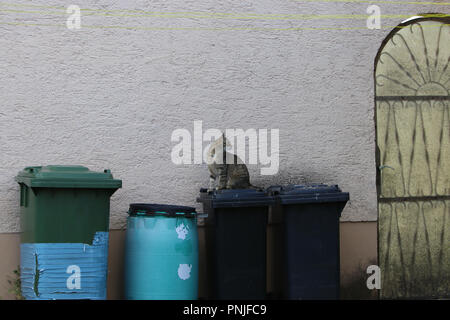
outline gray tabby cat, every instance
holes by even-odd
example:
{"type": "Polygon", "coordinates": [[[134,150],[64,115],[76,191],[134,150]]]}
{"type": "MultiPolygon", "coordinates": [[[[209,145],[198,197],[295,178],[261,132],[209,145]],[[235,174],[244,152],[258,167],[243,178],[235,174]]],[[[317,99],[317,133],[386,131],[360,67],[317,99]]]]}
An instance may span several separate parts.
{"type": "Polygon", "coordinates": [[[255,188],[250,184],[249,173],[247,167],[237,155],[227,152],[226,147],[230,145],[230,142],[226,139],[224,133],[220,138],[214,141],[211,145],[208,151],[208,168],[210,172],[210,190],[212,190],[214,182],[217,181],[217,186],[215,189],[219,190],[224,189],[238,189],[255,188]],[[227,163],[227,159],[231,162],[233,163],[227,163]]]}

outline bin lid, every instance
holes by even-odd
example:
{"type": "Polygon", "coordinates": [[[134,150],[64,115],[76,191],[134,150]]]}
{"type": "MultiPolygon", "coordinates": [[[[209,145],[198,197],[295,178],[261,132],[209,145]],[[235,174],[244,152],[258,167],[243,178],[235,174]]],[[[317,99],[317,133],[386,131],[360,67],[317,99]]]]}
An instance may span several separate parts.
{"type": "Polygon", "coordinates": [[[208,191],[207,189],[200,189],[200,197],[197,198],[197,202],[207,203],[211,204],[213,208],[240,207],[251,207],[268,206],[275,203],[273,197],[269,195],[265,191],[256,189],[228,189],[208,191]]]}
{"type": "Polygon", "coordinates": [[[268,193],[273,196],[281,202],[281,204],[289,204],[312,203],[337,202],[347,202],[349,199],[349,193],[341,191],[338,185],[312,184],[310,185],[294,185],[276,186],[272,186],[267,189],[268,193]]]}
{"type": "Polygon", "coordinates": [[[196,213],[196,209],[192,207],[185,206],[171,205],[163,204],[141,203],[134,203],[130,205],[128,213],[131,216],[163,216],[176,217],[180,216],[189,217],[194,217],[196,213]]]}
{"type": "Polygon", "coordinates": [[[87,167],[74,165],[50,165],[48,166],[43,166],[27,167],[18,173],[15,180],[19,183],[22,183],[30,187],[55,188],[82,188],[117,189],[122,187],[122,180],[113,179],[111,171],[107,169],[102,172],[97,172],[89,170],[87,167]]]}

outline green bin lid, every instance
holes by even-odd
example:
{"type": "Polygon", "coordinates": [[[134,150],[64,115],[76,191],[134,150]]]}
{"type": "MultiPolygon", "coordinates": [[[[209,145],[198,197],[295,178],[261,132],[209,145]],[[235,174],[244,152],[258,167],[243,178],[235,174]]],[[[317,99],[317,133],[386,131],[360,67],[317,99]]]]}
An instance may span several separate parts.
{"type": "Polygon", "coordinates": [[[114,179],[109,169],[102,172],[97,172],[89,170],[87,167],[81,166],[51,165],[46,166],[26,167],[24,170],[20,171],[16,178],[17,182],[33,188],[80,188],[117,189],[122,187],[122,181],[120,180],[114,179]]]}

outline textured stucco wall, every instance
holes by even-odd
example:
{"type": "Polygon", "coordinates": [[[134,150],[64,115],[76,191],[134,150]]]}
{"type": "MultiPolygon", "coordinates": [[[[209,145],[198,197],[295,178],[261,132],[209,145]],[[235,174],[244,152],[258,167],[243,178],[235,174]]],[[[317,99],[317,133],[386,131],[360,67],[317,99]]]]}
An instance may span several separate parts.
{"type": "MultiPolygon", "coordinates": [[[[299,19],[299,17],[253,16],[248,14],[366,14],[367,3],[312,2],[260,0],[238,1],[109,1],[70,1],[85,8],[108,9],[133,9],[167,13],[180,12],[203,12],[238,13],[241,19],[226,14],[218,16],[132,15],[136,13],[114,12],[110,15],[83,11],[81,30],[73,31],[65,28],[66,14],[54,8],[1,5],[0,19],[0,232],[19,231],[18,204],[18,187],[14,181],[16,172],[28,165],[57,164],[81,164],[97,170],[110,168],[116,177],[123,179],[123,188],[112,197],[111,227],[123,227],[128,203],[142,201],[194,205],[199,188],[208,184],[207,165],[175,165],[170,161],[171,133],[178,128],[193,129],[193,120],[203,120],[203,128],[280,128],[280,170],[277,176],[260,176],[258,166],[251,166],[252,182],[257,185],[291,182],[321,182],[339,185],[351,194],[351,199],[344,211],[342,219],[354,221],[377,220],[376,205],[372,74],[374,55],[388,31],[405,18],[382,19],[382,30],[367,30],[365,19],[299,19]],[[296,27],[356,28],[352,30],[285,30],[296,27]]],[[[419,12],[441,12],[447,7],[388,4],[380,4],[383,14],[413,15],[419,12]]],[[[33,1],[33,5],[58,6],[65,2],[41,0],[33,1]]]]}

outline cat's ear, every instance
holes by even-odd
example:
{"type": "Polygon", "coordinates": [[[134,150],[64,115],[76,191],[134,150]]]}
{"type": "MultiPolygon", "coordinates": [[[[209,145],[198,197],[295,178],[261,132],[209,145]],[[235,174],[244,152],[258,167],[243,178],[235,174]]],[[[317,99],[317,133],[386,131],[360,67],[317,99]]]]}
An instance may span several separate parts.
{"type": "Polygon", "coordinates": [[[225,141],[224,145],[226,146],[224,147],[228,147],[232,146],[232,145],[230,141],[226,136],[224,132],[222,135],[222,144],[224,140],[225,141]]]}

